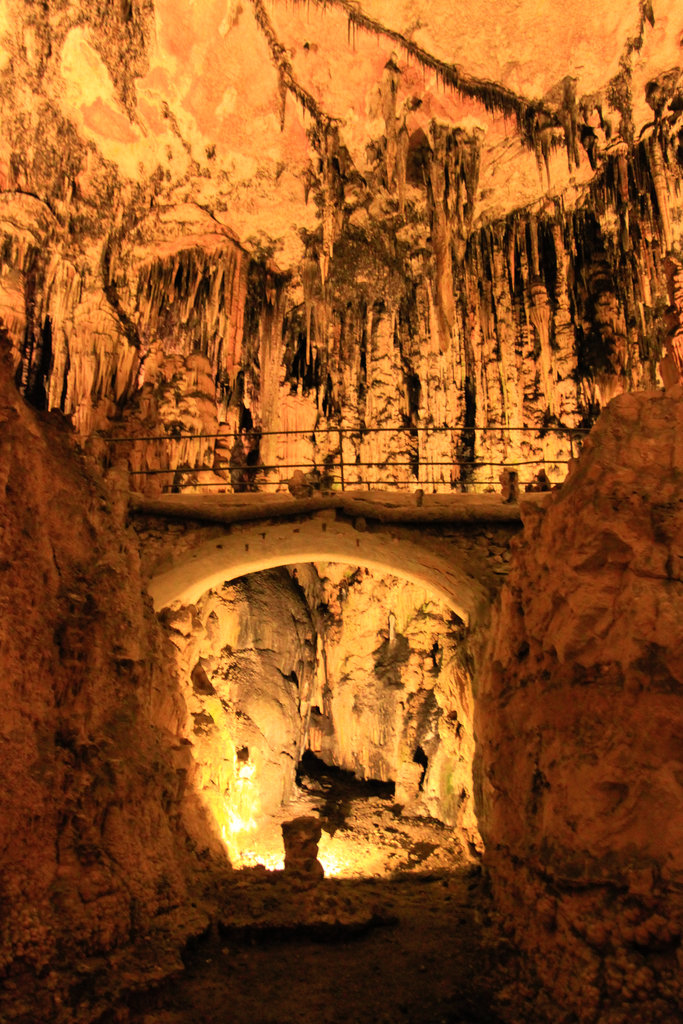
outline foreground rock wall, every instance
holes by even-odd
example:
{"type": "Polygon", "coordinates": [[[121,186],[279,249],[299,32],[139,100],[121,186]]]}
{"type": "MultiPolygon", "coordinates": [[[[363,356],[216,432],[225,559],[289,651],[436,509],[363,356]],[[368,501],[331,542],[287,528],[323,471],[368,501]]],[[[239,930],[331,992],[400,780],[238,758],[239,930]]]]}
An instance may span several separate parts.
{"type": "Polygon", "coordinates": [[[683,1020],[682,974],[683,792],[683,542],[683,395],[678,390],[621,397],[604,412],[567,484],[553,497],[545,513],[529,511],[497,615],[481,676],[476,730],[482,753],[484,785],[480,818],[495,895],[519,946],[528,953],[550,1000],[538,1003],[550,1018],[617,1024],[650,1024],[683,1020]]]}
{"type": "Polygon", "coordinates": [[[197,866],[179,818],[186,795],[187,753],[178,733],[186,715],[149,601],[143,595],[136,548],[124,529],[124,508],[76,452],[64,422],[33,413],[9,383],[9,367],[4,360],[0,367],[0,613],[0,822],[0,1018],[4,1021],[87,1021],[108,1006],[116,990],[131,988],[178,966],[178,952],[187,936],[205,925],[205,917],[194,908],[189,879],[197,866]]]}

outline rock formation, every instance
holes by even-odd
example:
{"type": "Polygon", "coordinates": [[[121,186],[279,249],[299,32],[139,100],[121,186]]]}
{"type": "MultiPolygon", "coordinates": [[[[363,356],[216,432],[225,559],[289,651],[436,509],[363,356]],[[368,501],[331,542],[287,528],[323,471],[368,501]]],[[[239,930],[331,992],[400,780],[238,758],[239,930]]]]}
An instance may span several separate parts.
{"type": "MultiPolygon", "coordinates": [[[[407,814],[429,816],[456,828],[463,846],[480,847],[474,807],[472,769],[474,746],[471,678],[464,648],[462,623],[428,592],[402,580],[376,577],[366,571],[328,564],[304,565],[250,575],[207,594],[196,606],[165,611],[163,618],[177,652],[178,682],[189,714],[183,735],[193,754],[188,784],[212,817],[232,864],[280,864],[282,851],[267,830],[296,796],[296,770],[306,750],[327,764],[351,771],[358,778],[395,782],[397,800],[407,814]]],[[[199,843],[205,828],[188,807],[188,826],[199,843]]]]}
{"type": "Polygon", "coordinates": [[[42,10],[8,0],[2,38],[1,232],[0,317],[11,341],[21,390],[38,406],[64,410],[83,436],[169,437],[165,442],[117,441],[107,457],[124,460],[140,490],[196,486],[231,490],[282,482],[295,469],[317,468],[332,478],[434,488],[496,485],[499,463],[542,464],[556,482],[575,451],[571,437],[544,428],[588,426],[612,395],[680,375],[680,27],[675,2],[575,5],[568,37],[561,18],[524,6],[512,44],[515,12],[506,4],[493,17],[483,0],[466,25],[436,2],[399,14],[375,0],[362,9],[346,2],[213,4],[191,17],[176,0],[42,10]],[[512,60],[490,44],[488,32],[510,41],[512,60]]]}
{"type": "MultiPolygon", "coordinates": [[[[105,485],[94,466],[76,453],[64,424],[28,408],[10,383],[6,352],[0,366],[0,425],[2,444],[0,535],[1,674],[3,707],[0,735],[2,754],[0,880],[0,1017],[5,1021],[91,1019],[108,1008],[121,992],[176,968],[183,941],[206,926],[207,916],[194,905],[199,867],[182,823],[183,806],[197,801],[186,785],[191,756],[179,733],[186,714],[164,639],[143,590],[135,541],[125,530],[125,500],[105,485]]],[[[212,823],[204,817],[204,834],[210,834],[212,823]]]]}
{"type": "Polygon", "coordinates": [[[528,510],[525,530],[519,541],[480,674],[475,727],[482,754],[480,821],[496,896],[521,947],[529,951],[546,991],[553,993],[548,1018],[571,1009],[578,1020],[665,1022],[679,1020],[683,1009],[681,982],[681,768],[682,602],[681,493],[683,406],[680,386],[671,393],[620,396],[601,417],[568,481],[543,512],[528,510]]]}
{"type": "Polygon", "coordinates": [[[308,610],[285,570],[246,577],[239,583],[208,594],[198,606],[167,614],[166,623],[178,655],[178,673],[189,711],[187,742],[191,745],[194,776],[192,784],[219,827],[220,836],[233,863],[241,862],[263,817],[275,814],[294,794],[296,768],[303,752],[302,705],[310,691],[314,669],[315,641],[308,610]]]}
{"type": "Polygon", "coordinates": [[[303,881],[318,881],[322,879],[324,874],[323,868],[317,858],[318,852],[318,846],[322,832],[320,821],[314,817],[302,816],[282,824],[282,831],[285,851],[284,866],[285,872],[294,876],[303,881]]]}

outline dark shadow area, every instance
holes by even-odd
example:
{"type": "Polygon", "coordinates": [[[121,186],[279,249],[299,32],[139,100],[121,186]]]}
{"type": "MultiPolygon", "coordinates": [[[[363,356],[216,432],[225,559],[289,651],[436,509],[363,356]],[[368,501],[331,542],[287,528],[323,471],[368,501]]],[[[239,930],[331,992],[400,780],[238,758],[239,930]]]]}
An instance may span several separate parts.
{"type": "Polygon", "coordinates": [[[428,759],[424,751],[421,746],[418,746],[413,756],[413,763],[419,764],[422,770],[418,785],[419,792],[423,790],[424,780],[428,765],[428,759]]]}
{"type": "Polygon", "coordinates": [[[403,685],[401,673],[402,667],[406,665],[410,656],[410,646],[406,637],[399,633],[393,638],[386,638],[374,654],[375,664],[375,674],[387,687],[401,689],[403,685]]]}
{"type": "Polygon", "coordinates": [[[111,1012],[99,1024],[241,1024],[358,1024],[365,1021],[392,1024],[503,1024],[495,1000],[514,972],[514,951],[490,926],[488,895],[478,869],[470,866],[446,875],[412,873],[388,879],[345,880],[328,878],[318,883],[297,882],[285,873],[253,869],[236,872],[216,883],[213,927],[183,950],[184,972],[153,990],[130,995],[123,1017],[111,1012]]]}
{"type": "Polygon", "coordinates": [[[298,767],[296,779],[297,784],[302,791],[313,796],[321,796],[325,798],[318,811],[323,829],[333,836],[337,830],[345,826],[353,800],[365,800],[374,797],[393,802],[395,783],[376,780],[359,780],[352,772],[327,764],[308,749],[303,755],[298,767]]]}

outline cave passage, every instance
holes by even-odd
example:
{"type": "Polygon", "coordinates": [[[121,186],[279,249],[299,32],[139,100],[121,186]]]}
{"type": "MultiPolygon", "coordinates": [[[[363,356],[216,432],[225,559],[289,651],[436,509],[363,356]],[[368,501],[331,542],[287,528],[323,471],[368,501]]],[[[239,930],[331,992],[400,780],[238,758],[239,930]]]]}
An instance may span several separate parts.
{"type": "Polygon", "coordinates": [[[234,868],[284,869],[283,826],[302,818],[312,819],[311,858],[325,877],[382,878],[409,872],[450,872],[476,860],[481,851],[473,800],[473,700],[463,623],[428,590],[407,581],[336,563],[306,563],[253,573],[206,593],[195,607],[163,616],[178,654],[179,678],[188,680],[185,694],[191,725],[190,739],[194,765],[191,781],[234,868]]]}

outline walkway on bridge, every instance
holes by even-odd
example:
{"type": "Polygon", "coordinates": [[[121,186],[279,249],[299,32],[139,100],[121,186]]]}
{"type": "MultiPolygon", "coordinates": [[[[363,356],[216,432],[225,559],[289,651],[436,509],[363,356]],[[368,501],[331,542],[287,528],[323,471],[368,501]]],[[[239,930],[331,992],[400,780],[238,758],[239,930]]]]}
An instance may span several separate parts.
{"type": "Polygon", "coordinates": [[[111,462],[126,459],[130,474],[141,490],[168,493],[208,490],[214,492],[275,491],[294,482],[315,479],[336,492],[352,492],[359,489],[410,490],[421,487],[426,491],[480,493],[500,488],[502,473],[513,474],[521,487],[535,485],[540,477],[558,484],[587,436],[588,428],[562,425],[528,426],[490,425],[473,427],[436,425],[352,426],[316,426],[297,429],[263,430],[252,427],[233,431],[224,424],[216,432],[175,432],[163,434],[100,436],[100,442],[110,447],[111,462]]]}
{"type": "Polygon", "coordinates": [[[227,524],[314,515],[318,513],[331,511],[354,520],[366,520],[389,524],[409,524],[416,525],[510,523],[520,523],[524,505],[540,506],[548,500],[549,492],[523,494],[519,502],[504,502],[499,494],[449,493],[425,494],[421,493],[349,490],[298,498],[286,493],[271,494],[260,492],[229,494],[170,494],[153,497],[133,493],[130,498],[130,510],[135,513],[178,519],[227,524]]]}

